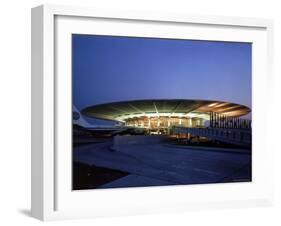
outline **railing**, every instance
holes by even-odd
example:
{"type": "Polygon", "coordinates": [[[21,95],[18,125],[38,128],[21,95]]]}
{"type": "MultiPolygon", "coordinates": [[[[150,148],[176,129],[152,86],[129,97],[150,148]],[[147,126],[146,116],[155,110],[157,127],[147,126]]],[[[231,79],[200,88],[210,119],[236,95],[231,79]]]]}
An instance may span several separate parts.
{"type": "Polygon", "coordinates": [[[252,138],[251,134],[251,130],[239,129],[219,128],[213,128],[209,127],[203,128],[193,128],[174,126],[176,127],[172,127],[172,132],[175,134],[191,134],[195,136],[206,137],[210,139],[233,144],[250,147],[252,138]]]}
{"type": "Polygon", "coordinates": [[[210,127],[213,128],[220,128],[239,129],[251,129],[251,120],[247,119],[242,119],[238,117],[234,117],[225,115],[226,114],[221,114],[214,112],[210,112],[210,127]]]}

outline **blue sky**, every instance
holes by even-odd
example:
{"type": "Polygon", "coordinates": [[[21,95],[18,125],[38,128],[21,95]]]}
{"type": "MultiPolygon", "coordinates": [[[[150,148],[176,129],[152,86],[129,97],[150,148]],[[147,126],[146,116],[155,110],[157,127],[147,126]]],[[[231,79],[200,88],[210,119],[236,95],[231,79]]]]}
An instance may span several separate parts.
{"type": "Polygon", "coordinates": [[[73,101],[75,106],[80,110],[88,106],[98,104],[109,102],[140,99],[172,98],[187,99],[205,99],[227,101],[245,105],[251,108],[251,43],[245,43],[204,41],[146,38],[140,38],[88,35],[73,35],[72,39],[73,69],[73,101]]]}

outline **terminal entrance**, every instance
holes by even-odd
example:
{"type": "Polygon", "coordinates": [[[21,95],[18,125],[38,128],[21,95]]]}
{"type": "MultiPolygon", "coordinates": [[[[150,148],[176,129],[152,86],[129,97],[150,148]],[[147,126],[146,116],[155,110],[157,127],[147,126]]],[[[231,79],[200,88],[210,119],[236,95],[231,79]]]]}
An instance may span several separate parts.
{"type": "Polygon", "coordinates": [[[128,126],[142,128],[146,128],[149,134],[169,134],[169,128],[174,127],[172,126],[193,127],[204,127],[204,122],[205,120],[201,118],[179,117],[162,117],[164,116],[158,117],[153,117],[141,116],[143,117],[138,117],[130,118],[125,121],[125,126],[128,126]]]}

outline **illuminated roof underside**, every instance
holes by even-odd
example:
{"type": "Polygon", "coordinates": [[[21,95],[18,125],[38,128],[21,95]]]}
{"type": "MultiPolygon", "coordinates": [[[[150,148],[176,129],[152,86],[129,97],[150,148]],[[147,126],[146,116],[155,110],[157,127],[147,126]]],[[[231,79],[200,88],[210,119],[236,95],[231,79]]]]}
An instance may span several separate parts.
{"type": "Polygon", "coordinates": [[[248,114],[251,110],[247,107],[242,105],[231,103],[218,101],[202,100],[173,99],[172,99],[160,99],[156,100],[140,100],[117,102],[103,104],[91,106],[86,108],[82,110],[82,114],[86,115],[86,116],[100,119],[111,120],[115,121],[124,122],[130,119],[138,117],[176,117],[197,118],[201,118],[207,120],[209,119],[209,112],[214,112],[225,115],[230,116],[239,117],[248,114]]]}

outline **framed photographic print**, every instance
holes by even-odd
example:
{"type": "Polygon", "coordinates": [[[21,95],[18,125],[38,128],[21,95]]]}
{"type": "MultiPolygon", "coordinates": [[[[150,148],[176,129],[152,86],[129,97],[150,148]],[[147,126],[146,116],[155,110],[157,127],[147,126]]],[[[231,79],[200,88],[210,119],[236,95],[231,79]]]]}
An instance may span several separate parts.
{"type": "Polygon", "coordinates": [[[170,211],[183,211],[191,209],[219,208],[268,205],[272,203],[272,150],[268,147],[267,128],[270,88],[272,84],[272,21],[261,19],[152,13],[148,12],[127,12],[60,6],[45,5],[32,9],[32,215],[42,220],[136,214],[170,211]]]}

